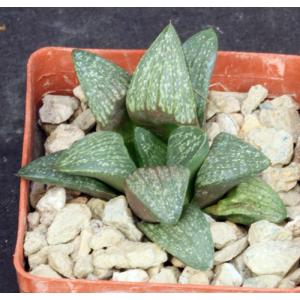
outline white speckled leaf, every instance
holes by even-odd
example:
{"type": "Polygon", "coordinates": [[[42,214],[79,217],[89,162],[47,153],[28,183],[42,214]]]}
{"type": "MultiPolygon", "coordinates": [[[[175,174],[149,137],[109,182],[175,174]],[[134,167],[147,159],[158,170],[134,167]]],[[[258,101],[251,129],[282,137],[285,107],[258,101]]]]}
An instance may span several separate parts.
{"type": "Polygon", "coordinates": [[[139,167],[141,167],[165,165],[166,162],[167,148],[166,144],[151,132],[145,129],[140,127],[136,127],[134,131],[134,144],[138,161],[139,163],[139,167]]]}
{"type": "Polygon", "coordinates": [[[89,52],[76,49],[72,51],[73,60],[77,76],[80,82],[80,85],[87,99],[88,104],[98,123],[102,129],[109,130],[116,128],[124,118],[125,106],[125,97],[129,83],[130,77],[126,71],[105,59],[89,52]]]}
{"type": "Polygon", "coordinates": [[[72,175],[62,173],[55,170],[55,165],[57,161],[61,155],[64,151],[61,152],[57,152],[46,156],[40,157],[20,169],[17,175],[26,179],[43,183],[48,184],[56,185],[65,187],[70,189],[79,191],[89,195],[103,199],[109,199],[117,195],[110,187],[96,179],[82,176],[72,175]]]}
{"type": "Polygon", "coordinates": [[[196,105],[192,86],[180,41],[174,28],[170,23],[161,33],[152,44],[140,61],[133,75],[127,95],[126,100],[126,104],[129,115],[136,123],[154,130],[162,136],[167,137],[170,131],[179,125],[198,125],[196,110],[196,105]]]}
{"type": "Polygon", "coordinates": [[[125,193],[129,204],[134,213],[142,219],[151,222],[160,222],[168,224],[174,224],[179,220],[187,194],[190,174],[189,170],[181,166],[173,166],[169,167],[165,166],[160,166],[152,168],[141,168],[137,170],[126,179],[125,193]]]}
{"type": "Polygon", "coordinates": [[[203,126],[205,122],[205,116],[206,102],[210,80],[215,63],[217,55],[218,45],[218,39],[216,34],[213,29],[209,29],[198,32],[187,40],[183,45],[183,49],[186,59],[189,70],[190,76],[195,93],[195,99],[197,107],[197,112],[199,124],[203,126]]]}
{"type": "Polygon", "coordinates": [[[213,203],[236,185],[252,176],[256,175],[265,169],[270,165],[269,159],[260,151],[236,137],[227,133],[220,133],[214,140],[208,155],[204,161],[197,174],[197,177],[195,185],[195,197],[199,202],[200,206],[203,207],[213,203]]]}
{"type": "Polygon", "coordinates": [[[241,183],[236,187],[223,199],[216,204],[205,209],[206,212],[217,217],[224,217],[232,222],[249,225],[260,220],[267,220],[274,223],[281,223],[287,216],[287,211],[282,201],[276,192],[267,184],[263,180],[253,177],[241,183]]]}
{"type": "Polygon", "coordinates": [[[88,135],[79,141],[75,143],[61,155],[56,165],[57,169],[62,172],[74,175],[78,175],[91,177],[99,179],[118,190],[123,191],[126,177],[133,172],[136,168],[134,163],[131,159],[125,146],[122,136],[118,133],[107,131],[100,131],[88,135]]]}
{"type": "Polygon", "coordinates": [[[207,270],[213,266],[214,248],[209,225],[204,215],[201,211],[196,203],[191,203],[183,213],[182,217],[176,225],[157,224],[153,224],[142,222],[137,225],[148,238],[181,261],[186,265],[196,269],[207,270]]]}
{"type": "Polygon", "coordinates": [[[167,156],[167,165],[181,165],[187,167],[193,175],[198,169],[207,155],[209,150],[208,140],[207,136],[205,132],[199,128],[190,126],[182,126],[173,131],[170,136],[168,141],[167,156]]]}

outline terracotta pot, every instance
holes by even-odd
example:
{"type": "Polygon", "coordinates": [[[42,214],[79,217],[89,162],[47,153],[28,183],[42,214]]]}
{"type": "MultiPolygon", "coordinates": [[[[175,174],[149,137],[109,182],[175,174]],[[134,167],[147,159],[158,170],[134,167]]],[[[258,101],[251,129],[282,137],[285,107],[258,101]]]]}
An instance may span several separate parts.
{"type": "MultiPolygon", "coordinates": [[[[102,281],[93,281],[74,279],[51,279],[34,276],[27,272],[24,267],[23,242],[26,229],[26,219],[28,208],[29,182],[22,179],[20,186],[20,198],[17,242],[14,257],[14,265],[16,270],[20,291],[25,292],[300,292],[300,287],[293,289],[262,289],[184,284],[163,284],[102,281]]],[[[212,88],[222,90],[226,87],[230,91],[246,92],[253,84],[264,84],[273,95],[294,94],[300,101],[300,56],[271,54],[232,52],[219,52],[212,82],[217,84],[212,88]]],[[[71,56],[71,48],[48,47],[37,50],[30,56],[27,67],[27,85],[22,166],[26,165],[31,161],[34,142],[34,129],[36,122],[37,109],[40,104],[41,96],[47,93],[70,94],[72,90],[78,83],[73,66],[71,56]]],[[[132,73],[145,50],[113,50],[109,49],[103,50],[89,50],[112,61],[132,73]]]]}

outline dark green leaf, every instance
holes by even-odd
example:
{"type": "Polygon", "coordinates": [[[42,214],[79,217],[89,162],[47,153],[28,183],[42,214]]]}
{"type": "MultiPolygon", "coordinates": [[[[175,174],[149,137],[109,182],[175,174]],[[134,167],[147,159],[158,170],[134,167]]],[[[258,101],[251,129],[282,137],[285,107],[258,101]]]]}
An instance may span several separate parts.
{"type": "Polygon", "coordinates": [[[126,177],[133,172],[136,168],[128,153],[121,135],[117,133],[108,131],[100,131],[88,135],[74,144],[62,154],[57,163],[57,169],[62,172],[74,175],[78,175],[92,177],[96,178],[110,185],[118,190],[123,191],[126,177]]]}
{"type": "Polygon", "coordinates": [[[182,217],[176,225],[156,224],[152,224],[143,222],[138,224],[138,226],[147,237],[155,243],[159,245],[169,253],[176,257],[186,265],[196,269],[205,270],[211,268],[213,264],[214,252],[214,248],[209,225],[197,204],[191,203],[183,213],[182,217]]]}
{"type": "Polygon", "coordinates": [[[27,165],[20,169],[17,175],[26,179],[39,182],[66,187],[66,188],[79,191],[89,195],[103,199],[108,199],[112,198],[117,195],[112,189],[105,184],[95,179],[87,177],[65,174],[60,172],[55,169],[55,165],[57,161],[61,155],[64,151],[62,151],[38,158],[27,165]]]}
{"type": "Polygon", "coordinates": [[[73,50],[72,55],[75,68],[81,87],[87,99],[88,104],[98,123],[102,129],[109,130],[116,128],[124,118],[125,108],[125,97],[129,83],[130,77],[126,71],[116,65],[105,59],[89,52],[81,50],[73,50]]]}
{"type": "Polygon", "coordinates": [[[267,184],[262,180],[258,178],[251,178],[244,182],[243,182],[236,187],[223,199],[216,204],[205,209],[206,212],[217,217],[224,217],[232,222],[249,225],[260,220],[267,220],[274,223],[281,223],[287,216],[287,211],[282,201],[276,192],[267,184]]]}
{"type": "Polygon", "coordinates": [[[165,165],[166,162],[167,148],[166,144],[153,134],[149,131],[145,129],[140,127],[136,127],[134,131],[134,144],[138,161],[139,163],[139,167],[141,167],[165,165]]]}
{"type": "Polygon", "coordinates": [[[179,125],[193,125],[198,126],[196,107],[193,90],[180,41],[174,27],[170,24],[161,33],[146,52],[139,63],[133,75],[127,95],[126,102],[128,112],[130,117],[138,124],[152,129],[166,139],[171,131],[179,125]]]}
{"type": "Polygon", "coordinates": [[[189,126],[182,126],[173,131],[170,136],[168,141],[167,158],[167,165],[181,165],[186,167],[190,170],[192,175],[198,170],[203,161],[206,157],[208,153],[209,149],[208,139],[206,134],[200,128],[189,126]]]}
{"type": "Polygon", "coordinates": [[[180,166],[174,166],[170,167],[164,166],[159,166],[152,168],[142,168],[137,170],[126,179],[126,184],[125,191],[129,205],[137,216],[144,220],[151,222],[160,222],[168,224],[175,224],[180,217],[187,194],[190,173],[188,169],[180,166]]]}
{"type": "Polygon", "coordinates": [[[199,124],[203,126],[205,122],[205,116],[206,102],[210,80],[215,63],[217,55],[218,45],[218,39],[216,34],[213,29],[208,29],[199,32],[194,35],[187,40],[183,45],[183,49],[186,59],[192,83],[195,93],[195,98],[197,106],[197,112],[199,124]]]}
{"type": "Polygon", "coordinates": [[[204,161],[198,172],[195,187],[196,192],[195,197],[199,202],[200,206],[204,207],[215,202],[229,190],[243,181],[254,175],[256,175],[268,167],[270,163],[269,159],[260,151],[251,145],[232,135],[227,133],[220,133],[214,140],[208,155],[204,161]]]}

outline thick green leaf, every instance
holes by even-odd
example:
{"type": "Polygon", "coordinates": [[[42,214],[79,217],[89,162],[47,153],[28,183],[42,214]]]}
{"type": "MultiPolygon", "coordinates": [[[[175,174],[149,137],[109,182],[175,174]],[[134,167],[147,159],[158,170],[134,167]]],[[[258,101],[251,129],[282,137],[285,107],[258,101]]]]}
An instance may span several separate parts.
{"type": "Polygon", "coordinates": [[[109,130],[116,128],[123,121],[125,110],[125,97],[129,83],[130,77],[126,71],[116,65],[105,59],[89,52],[77,49],[72,51],[73,60],[77,76],[79,80],[82,89],[86,97],[91,110],[102,129],[109,130]]]}
{"type": "Polygon", "coordinates": [[[165,143],[152,133],[145,129],[140,127],[136,127],[134,131],[134,144],[139,166],[140,167],[154,166],[165,165],[166,163],[167,147],[165,143]]]}
{"type": "Polygon", "coordinates": [[[192,175],[197,171],[209,152],[209,148],[208,139],[206,133],[199,128],[191,126],[182,126],[173,131],[170,136],[168,141],[167,156],[167,165],[181,165],[186,167],[190,170],[192,175]]]}
{"type": "Polygon", "coordinates": [[[197,112],[199,124],[202,126],[205,124],[205,118],[206,102],[210,80],[215,63],[217,55],[218,45],[218,39],[216,34],[213,29],[208,29],[199,32],[194,35],[187,40],[183,45],[183,49],[188,67],[192,83],[195,93],[195,97],[197,108],[197,112]]]}
{"type": "Polygon", "coordinates": [[[192,86],[185,59],[179,38],[173,26],[169,24],[156,39],[144,55],[138,65],[133,75],[127,95],[126,100],[127,109],[130,117],[138,124],[152,129],[157,133],[167,138],[170,132],[179,125],[198,125],[196,110],[196,105],[192,86]]]}
{"type": "Polygon", "coordinates": [[[134,163],[131,159],[125,146],[122,136],[118,133],[107,131],[100,131],[88,135],[74,144],[62,154],[58,161],[56,166],[59,171],[70,174],[92,177],[96,178],[110,185],[118,190],[123,191],[126,177],[133,172],[136,168],[134,163]]]}
{"type": "Polygon", "coordinates": [[[142,222],[137,225],[148,238],[184,263],[186,265],[196,269],[205,270],[211,268],[213,264],[214,252],[214,248],[209,225],[204,215],[199,208],[197,204],[191,203],[183,213],[182,217],[176,225],[157,224],[153,224],[142,222]]]}
{"type": "Polygon", "coordinates": [[[55,169],[55,165],[57,161],[64,151],[60,152],[57,152],[46,156],[40,157],[20,169],[17,175],[26,179],[34,181],[41,182],[46,184],[50,184],[62,186],[70,189],[79,191],[89,195],[103,199],[108,199],[112,198],[117,195],[112,189],[105,184],[93,178],[88,177],[65,174],[60,172],[55,169]]]}
{"type": "Polygon", "coordinates": [[[269,159],[260,151],[236,137],[227,133],[220,133],[214,140],[208,155],[204,161],[198,172],[195,187],[196,192],[195,197],[199,202],[200,206],[203,207],[212,204],[232,188],[248,178],[257,174],[267,168],[270,164],[269,159]]]}
{"type": "Polygon", "coordinates": [[[216,204],[205,209],[206,212],[217,217],[224,217],[232,222],[249,225],[260,220],[267,220],[274,223],[281,223],[287,216],[287,211],[282,201],[276,192],[267,184],[261,179],[253,177],[235,187],[227,196],[216,204]]]}
{"type": "Polygon", "coordinates": [[[152,168],[142,168],[137,170],[126,179],[126,184],[125,191],[128,202],[134,213],[142,219],[151,222],[160,222],[168,224],[174,224],[179,220],[187,194],[190,173],[188,169],[180,166],[173,166],[169,167],[165,166],[159,166],[152,168]]]}

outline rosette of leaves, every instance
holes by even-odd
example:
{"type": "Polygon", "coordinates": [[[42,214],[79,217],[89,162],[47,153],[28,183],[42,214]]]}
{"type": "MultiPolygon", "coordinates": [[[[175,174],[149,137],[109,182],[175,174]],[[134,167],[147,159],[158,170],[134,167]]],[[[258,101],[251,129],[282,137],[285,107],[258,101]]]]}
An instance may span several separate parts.
{"type": "MultiPolygon", "coordinates": [[[[115,189],[126,194],[130,207],[141,220],[139,226],[148,238],[189,266],[204,270],[213,266],[213,245],[209,226],[198,204],[203,207],[212,204],[229,191],[239,185],[226,201],[227,217],[234,222],[253,220],[253,216],[247,215],[245,202],[241,207],[242,211],[234,212],[232,207],[237,199],[241,203],[240,191],[245,185],[241,184],[268,167],[269,161],[260,151],[233,136],[223,133],[216,137],[209,151],[205,130],[199,129],[199,124],[204,127],[204,115],[208,87],[216,56],[217,46],[217,37],[212,30],[201,32],[193,36],[182,45],[174,28],[171,23],[161,33],[152,44],[139,63],[131,79],[127,72],[109,61],[86,51],[74,50],[72,54],[76,72],[82,88],[92,112],[100,125],[101,131],[87,135],[63,152],[40,158],[21,169],[18,175],[24,178],[62,186],[80,191],[89,195],[107,199],[115,195],[115,189]],[[195,192],[194,201],[190,202],[191,192],[195,192]]],[[[268,201],[271,199],[277,214],[272,220],[278,221],[286,216],[281,210],[275,196],[262,187],[268,201]]],[[[225,200],[207,209],[209,213],[224,217],[225,213],[221,208],[225,200]]]]}

